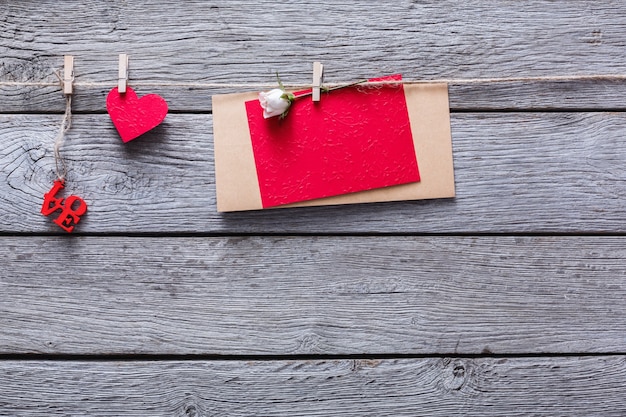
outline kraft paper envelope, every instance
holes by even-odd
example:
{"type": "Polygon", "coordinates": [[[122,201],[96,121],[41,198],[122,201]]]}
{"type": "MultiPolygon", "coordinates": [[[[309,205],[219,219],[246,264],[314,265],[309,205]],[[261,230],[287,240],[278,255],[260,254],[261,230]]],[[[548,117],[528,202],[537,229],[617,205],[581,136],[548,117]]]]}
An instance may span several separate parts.
{"type": "MultiPolygon", "coordinates": [[[[411,200],[442,198],[450,198],[455,196],[448,94],[447,84],[405,84],[404,88],[412,135],[421,178],[420,182],[404,184],[278,206],[277,208],[411,200]]],[[[257,92],[213,96],[214,144],[217,208],[221,212],[263,209],[247,118],[245,102],[259,97],[257,92]]]]}

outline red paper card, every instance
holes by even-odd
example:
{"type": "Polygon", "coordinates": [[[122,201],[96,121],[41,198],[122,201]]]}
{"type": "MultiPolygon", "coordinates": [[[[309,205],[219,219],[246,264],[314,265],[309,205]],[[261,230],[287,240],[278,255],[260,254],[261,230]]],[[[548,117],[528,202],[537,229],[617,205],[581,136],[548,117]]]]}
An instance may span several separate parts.
{"type": "MultiPolygon", "coordinates": [[[[257,99],[245,103],[263,208],[419,181],[420,179],[403,85],[399,84],[349,87],[322,94],[321,101],[314,104],[310,97],[298,98],[292,105],[286,118],[263,118],[263,111],[257,99]]],[[[373,80],[401,80],[400,74],[373,80]]]]}

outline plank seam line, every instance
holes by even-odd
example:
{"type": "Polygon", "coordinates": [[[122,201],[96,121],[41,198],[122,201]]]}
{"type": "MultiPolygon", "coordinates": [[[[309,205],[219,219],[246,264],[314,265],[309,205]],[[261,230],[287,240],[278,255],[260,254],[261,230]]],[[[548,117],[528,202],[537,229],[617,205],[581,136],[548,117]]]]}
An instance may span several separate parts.
{"type": "MultiPolygon", "coordinates": [[[[476,237],[480,238],[495,237],[522,237],[526,238],[539,237],[594,237],[599,238],[626,237],[626,232],[593,232],[470,232],[433,233],[426,232],[422,233],[402,232],[329,232],[325,233],[307,232],[211,232],[207,233],[187,232],[138,232],[134,233],[124,232],[83,233],[79,232],[73,232],[71,238],[117,238],[121,237],[130,238],[217,238],[240,237],[244,238],[251,237],[318,237],[322,238],[343,237],[446,237],[454,238],[459,237],[476,237]]],[[[25,232],[0,232],[0,238],[47,237],[54,237],[67,236],[56,232],[45,233],[25,232]]]]}
{"type": "Polygon", "coordinates": [[[0,354],[0,362],[7,361],[57,361],[62,362],[66,361],[105,362],[145,362],[168,361],[268,361],[300,361],[349,360],[379,360],[414,359],[444,359],[448,358],[471,359],[506,359],[529,358],[554,358],[626,356],[626,352],[615,352],[556,352],[534,353],[456,353],[452,352],[432,354],[348,354],[344,355],[338,354],[331,354],[325,355],[321,354],[309,355],[305,354],[285,355],[227,355],[205,354],[75,354],[0,354]]]}

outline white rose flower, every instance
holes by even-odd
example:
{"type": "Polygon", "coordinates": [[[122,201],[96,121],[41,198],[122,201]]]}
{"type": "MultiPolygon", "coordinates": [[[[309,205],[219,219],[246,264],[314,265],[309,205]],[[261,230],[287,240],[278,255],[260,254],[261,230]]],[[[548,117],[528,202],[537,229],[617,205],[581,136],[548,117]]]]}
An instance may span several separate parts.
{"type": "Polygon", "coordinates": [[[293,95],[286,92],[280,88],[276,88],[266,92],[259,92],[259,102],[264,111],[263,116],[265,119],[286,114],[293,101],[293,95]]]}

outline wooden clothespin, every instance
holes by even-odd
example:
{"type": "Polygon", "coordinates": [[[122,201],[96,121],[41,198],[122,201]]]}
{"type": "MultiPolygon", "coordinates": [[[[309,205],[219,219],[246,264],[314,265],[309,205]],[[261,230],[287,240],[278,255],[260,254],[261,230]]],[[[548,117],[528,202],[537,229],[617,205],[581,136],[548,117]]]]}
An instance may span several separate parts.
{"type": "Polygon", "coordinates": [[[319,62],[313,62],[313,72],[312,95],[312,102],[319,102],[321,95],[321,88],[323,77],[323,65],[319,62]]]}
{"type": "Polygon", "coordinates": [[[64,66],[63,89],[63,93],[67,95],[73,94],[74,69],[74,56],[70,55],[64,55],[64,66]]]}
{"type": "Polygon", "coordinates": [[[128,84],[128,66],[129,61],[128,54],[119,54],[119,60],[118,83],[118,93],[122,94],[126,93],[126,89],[128,84]]]}

